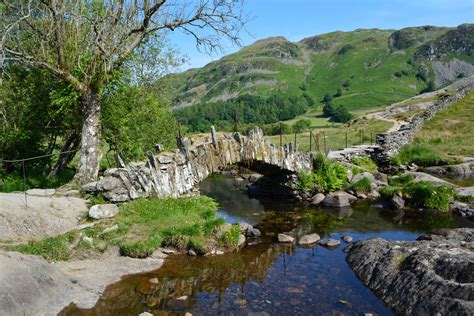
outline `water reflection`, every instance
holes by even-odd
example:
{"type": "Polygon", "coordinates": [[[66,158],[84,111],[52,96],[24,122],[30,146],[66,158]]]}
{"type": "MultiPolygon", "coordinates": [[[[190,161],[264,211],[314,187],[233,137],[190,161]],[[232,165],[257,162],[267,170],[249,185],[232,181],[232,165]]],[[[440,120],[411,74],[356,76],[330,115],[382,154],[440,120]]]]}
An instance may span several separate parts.
{"type": "Polygon", "coordinates": [[[255,223],[262,232],[262,237],[251,241],[250,245],[238,252],[217,256],[202,257],[174,256],[166,260],[162,268],[152,273],[126,277],[121,281],[109,287],[104,295],[92,310],[78,310],[72,306],[63,312],[64,315],[137,315],[145,310],[157,315],[183,315],[186,311],[196,315],[318,315],[359,315],[365,313],[375,313],[379,315],[392,314],[377,297],[360,282],[345,261],[344,245],[334,250],[317,246],[306,248],[274,242],[278,232],[290,232],[297,237],[314,232],[337,239],[347,234],[353,236],[355,240],[376,237],[412,240],[421,233],[439,227],[468,226],[472,224],[457,217],[410,213],[406,214],[381,211],[361,202],[350,209],[341,210],[327,209],[313,209],[272,200],[250,200],[233,179],[214,178],[203,183],[202,191],[220,202],[222,215],[234,221],[243,219],[255,223]]]}

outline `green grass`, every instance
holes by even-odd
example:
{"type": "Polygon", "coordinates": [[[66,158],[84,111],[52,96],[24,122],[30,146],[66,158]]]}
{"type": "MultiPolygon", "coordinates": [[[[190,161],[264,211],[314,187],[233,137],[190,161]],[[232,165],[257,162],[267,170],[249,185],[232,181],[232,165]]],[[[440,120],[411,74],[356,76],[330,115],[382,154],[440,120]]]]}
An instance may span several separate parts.
{"type": "Polygon", "coordinates": [[[389,182],[390,185],[384,187],[379,190],[381,197],[388,199],[397,193],[402,193],[404,198],[405,198],[410,206],[418,208],[424,208],[440,210],[445,212],[449,210],[449,204],[451,200],[455,199],[455,193],[453,189],[442,185],[436,185],[423,181],[417,182],[413,182],[414,178],[412,174],[402,175],[403,176],[392,177],[389,182]]]}
{"type": "MultiPolygon", "coordinates": [[[[339,127],[315,129],[311,138],[310,136],[310,132],[306,132],[297,134],[297,140],[298,149],[302,151],[309,151],[310,147],[310,138],[312,143],[311,150],[321,152],[340,149],[346,147],[346,133],[347,135],[347,145],[350,146],[364,144],[373,144],[375,141],[375,135],[378,133],[385,133],[393,124],[389,122],[381,120],[368,120],[360,118],[355,120],[350,123],[339,127]]],[[[282,136],[282,144],[294,142],[294,134],[286,134],[282,136]]],[[[274,136],[268,136],[271,142],[276,145],[280,145],[280,138],[279,134],[274,136]]]]}
{"type": "Polygon", "coordinates": [[[238,224],[233,224],[230,229],[223,234],[219,242],[223,246],[230,248],[236,248],[238,245],[239,240],[241,232],[240,229],[240,225],[238,224]]]}
{"type": "Polygon", "coordinates": [[[368,193],[372,191],[371,181],[366,177],[363,177],[363,178],[356,182],[352,184],[351,183],[350,189],[351,189],[357,193],[368,193]]]}
{"type": "MultiPolygon", "coordinates": [[[[90,245],[81,240],[73,250],[71,244],[75,237],[75,233],[68,233],[42,240],[30,241],[27,245],[13,246],[10,250],[31,254],[39,255],[50,261],[66,260],[79,255],[83,250],[101,252],[111,246],[119,246],[122,255],[139,258],[150,256],[159,246],[171,246],[181,250],[192,249],[199,253],[205,252],[208,245],[217,243],[215,234],[220,226],[224,224],[224,220],[216,217],[217,204],[211,198],[204,196],[190,198],[180,199],[162,199],[154,198],[137,200],[120,205],[120,211],[116,217],[100,221],[91,228],[84,229],[84,235],[92,238],[94,244],[90,245]],[[104,233],[105,229],[117,225],[119,229],[104,233]]],[[[234,235],[230,235],[227,244],[232,245],[234,235]]]]}
{"type": "Polygon", "coordinates": [[[358,157],[354,158],[350,161],[355,165],[361,167],[361,168],[370,172],[373,173],[377,172],[377,166],[373,160],[367,157],[358,157]]]}
{"type": "Polygon", "coordinates": [[[415,141],[421,144],[426,148],[439,154],[444,158],[463,156],[474,156],[474,92],[470,92],[466,97],[453,104],[446,109],[440,112],[433,118],[425,123],[422,129],[415,137],[415,141]]]}
{"type": "Polygon", "coordinates": [[[394,165],[409,164],[414,163],[419,166],[426,167],[436,165],[441,158],[440,154],[434,151],[426,145],[418,143],[403,146],[399,154],[391,158],[391,163],[394,165]]]}
{"type": "Polygon", "coordinates": [[[71,249],[67,246],[74,240],[75,237],[73,233],[67,233],[62,235],[54,237],[47,238],[43,240],[35,241],[29,241],[28,244],[11,247],[8,248],[8,250],[21,252],[22,253],[41,256],[45,259],[51,262],[62,261],[67,260],[71,257],[72,253],[71,249]]]}

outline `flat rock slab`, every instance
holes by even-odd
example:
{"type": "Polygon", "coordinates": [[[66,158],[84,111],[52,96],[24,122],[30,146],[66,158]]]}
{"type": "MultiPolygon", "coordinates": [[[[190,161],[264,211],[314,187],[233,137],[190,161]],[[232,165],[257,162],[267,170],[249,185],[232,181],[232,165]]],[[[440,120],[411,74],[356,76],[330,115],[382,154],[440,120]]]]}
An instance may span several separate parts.
{"type": "Polygon", "coordinates": [[[56,315],[64,308],[73,303],[82,308],[89,308],[93,307],[107,286],[120,280],[123,275],[145,272],[157,269],[163,264],[163,259],[134,259],[126,257],[119,257],[117,250],[117,255],[103,254],[104,258],[92,260],[84,260],[52,264],[47,262],[41,257],[11,252],[0,252],[0,287],[2,291],[0,298],[0,315],[56,315]]]}
{"type": "Polygon", "coordinates": [[[54,189],[31,189],[26,191],[27,194],[33,196],[41,196],[45,197],[54,195],[56,192],[56,190],[54,189]]]}
{"type": "Polygon", "coordinates": [[[5,241],[19,241],[34,238],[41,238],[61,234],[75,228],[78,224],[80,218],[87,213],[87,209],[86,201],[82,199],[73,197],[61,197],[27,196],[27,206],[26,206],[24,193],[0,193],[0,240],[5,241]]]}
{"type": "Polygon", "coordinates": [[[282,243],[292,243],[294,241],[294,237],[284,234],[279,233],[278,236],[278,241],[282,243]]]}
{"type": "Polygon", "coordinates": [[[436,231],[429,235],[422,236],[416,241],[390,241],[380,238],[376,238],[360,241],[347,248],[349,254],[347,258],[348,263],[362,281],[382,299],[396,314],[405,315],[474,315],[474,228],[461,228],[459,229],[444,229],[436,231]]]}

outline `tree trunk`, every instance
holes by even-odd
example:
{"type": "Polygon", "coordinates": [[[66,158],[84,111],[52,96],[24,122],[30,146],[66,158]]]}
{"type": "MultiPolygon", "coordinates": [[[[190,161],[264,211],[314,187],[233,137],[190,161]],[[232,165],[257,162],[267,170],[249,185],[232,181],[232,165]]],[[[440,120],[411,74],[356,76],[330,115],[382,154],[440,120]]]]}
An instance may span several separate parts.
{"type": "Polygon", "coordinates": [[[47,177],[48,180],[54,176],[58,175],[60,171],[64,169],[72,160],[76,154],[76,150],[79,148],[81,139],[80,135],[75,131],[66,138],[66,141],[61,150],[61,152],[66,152],[68,153],[61,154],[58,158],[55,165],[51,170],[47,177]]]}
{"type": "Polygon", "coordinates": [[[87,89],[81,96],[81,100],[83,112],[83,121],[81,141],[80,162],[74,179],[80,184],[88,183],[97,180],[101,155],[99,148],[100,132],[100,96],[99,92],[92,89],[87,89]]]}

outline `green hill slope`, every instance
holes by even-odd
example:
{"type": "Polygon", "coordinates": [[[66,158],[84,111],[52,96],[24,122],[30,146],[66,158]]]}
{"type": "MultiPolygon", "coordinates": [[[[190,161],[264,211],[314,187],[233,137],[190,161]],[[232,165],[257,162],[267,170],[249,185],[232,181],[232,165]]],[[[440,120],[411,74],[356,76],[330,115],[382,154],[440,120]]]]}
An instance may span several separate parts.
{"type": "Polygon", "coordinates": [[[474,24],[451,28],[427,26],[409,28],[398,30],[361,29],[350,32],[336,32],[310,37],[294,44],[281,37],[274,37],[261,40],[219,60],[198,69],[192,69],[182,73],[167,76],[174,90],[174,106],[178,109],[201,104],[217,103],[221,107],[226,107],[226,100],[233,100],[245,95],[264,97],[275,95],[299,96],[304,95],[308,96],[318,104],[325,94],[335,95],[333,102],[336,106],[343,105],[352,111],[382,106],[414,96],[424,89],[444,85],[460,77],[474,74],[474,24]]]}

